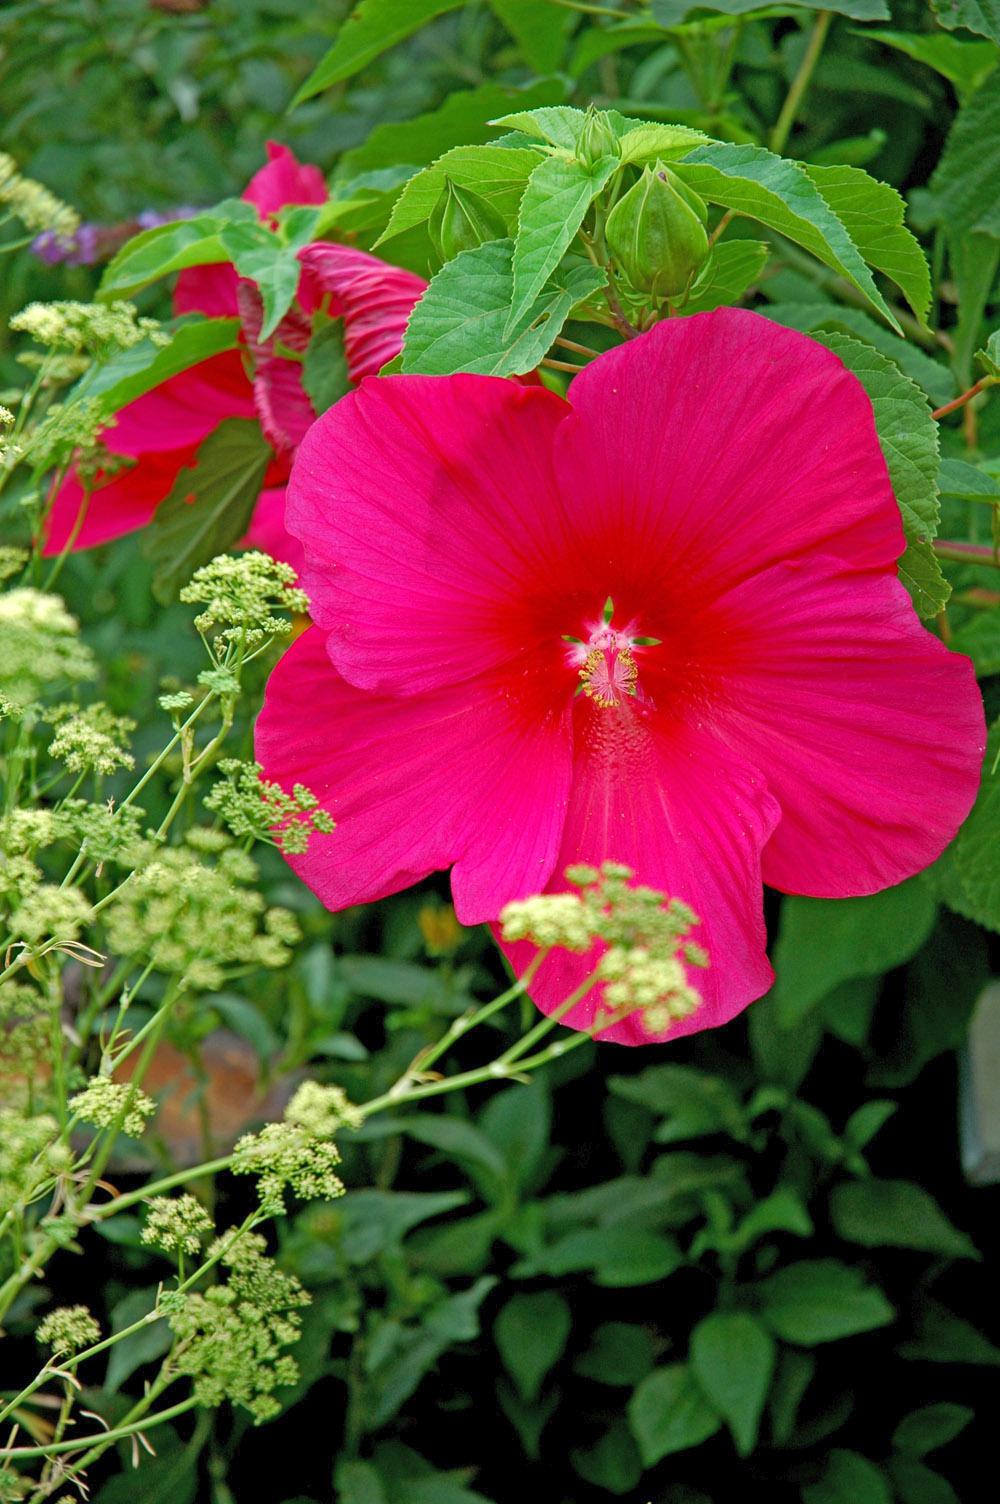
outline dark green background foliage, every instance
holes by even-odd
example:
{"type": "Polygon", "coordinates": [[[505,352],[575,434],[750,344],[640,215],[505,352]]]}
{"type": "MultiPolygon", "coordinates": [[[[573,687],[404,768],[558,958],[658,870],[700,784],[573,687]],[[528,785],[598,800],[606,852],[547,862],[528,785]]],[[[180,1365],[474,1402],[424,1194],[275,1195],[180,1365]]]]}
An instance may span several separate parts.
{"type": "MultiPolygon", "coordinates": [[[[768,897],[777,987],[736,1024],[667,1049],[586,1048],[543,1078],[374,1123],[344,1142],[347,1197],[288,1217],[280,1257],[314,1292],[299,1350],[303,1379],[283,1417],[258,1433],[224,1414],[162,1439],[140,1474],[95,1477],[95,1502],[265,1500],[290,1504],[510,1504],[525,1497],[588,1504],[614,1496],[666,1504],[712,1504],[740,1497],[821,1504],[951,1504],[985,1498],[1000,1342],[995,1296],[996,1190],[969,1188],[958,1163],[959,1055],[975,1001],[1000,961],[998,895],[977,884],[977,857],[996,829],[980,813],[933,872],[885,895],[839,903],[768,897]]],[[[464,5],[397,0],[398,45],[365,58],[363,36],[326,60],[325,85],[286,111],[333,43],[347,5],[306,0],[219,0],[191,8],[126,0],[8,1],[0,15],[0,84],[6,149],[89,217],[111,223],[177,204],[207,205],[239,191],[274,135],[345,183],[360,174],[424,166],[449,147],[488,140],[487,120],[512,109],[511,90],[695,126],[732,143],[766,144],[809,37],[813,17],[792,5],[730,21],[750,5],[719,0],[692,27],[686,0],[657,0],[627,23],[533,0],[464,5]],[[406,18],[430,21],[408,38],[406,18]]],[[[957,0],[937,5],[944,31],[920,0],[843,0],[787,152],[808,163],[861,165],[907,195],[936,279],[931,323],[953,337],[952,365],[920,331],[898,360],[938,404],[964,385],[994,297],[1000,230],[998,7],[957,0]]],[[[241,1034],[271,1078],[309,1067],[364,1099],[382,1091],[448,1020],[502,979],[485,937],[470,933],[446,959],[426,955],[416,915],[447,898],[444,881],[361,912],[328,916],[271,851],[263,856],[268,899],[296,909],[309,939],[259,997],[227,996],[182,1024],[176,1042],[190,1050],[215,1026],[241,1034]]],[[[144,725],[162,675],[192,672],[183,612],[152,603],[149,565],[133,540],[76,560],[62,578],[108,671],[108,699],[144,725]]],[[[815,263],[790,253],[763,290],[773,316],[798,328],[884,347],[890,337],[815,263]]],[[[123,1215],[89,1268],[95,1311],[120,1327],[136,1317],[164,1271],[123,1215]]],[[[97,274],[18,257],[0,295],[6,315],[32,297],[89,295],[97,274]]],[[[992,718],[1000,711],[997,622],[957,605],[955,644],[975,653],[992,718]]],[[[97,1406],[112,1419],[117,1391],[137,1392],[157,1330],[118,1349],[97,1406]]],[[[944,530],[966,524],[962,464],[941,473],[944,530]]],[[[65,1262],[54,1271],[53,1297],[79,1298],[80,1266],[65,1262]]],[[[956,589],[996,589],[993,571],[961,569],[956,589]]],[[[978,439],[988,455],[998,430],[996,407],[983,411],[978,439]]],[[[389,204],[404,172],[369,180],[389,204]]],[[[33,1308],[25,1302],[10,1330],[27,1343],[33,1308]]],[[[963,455],[959,430],[943,429],[945,456],[963,455]]]]}

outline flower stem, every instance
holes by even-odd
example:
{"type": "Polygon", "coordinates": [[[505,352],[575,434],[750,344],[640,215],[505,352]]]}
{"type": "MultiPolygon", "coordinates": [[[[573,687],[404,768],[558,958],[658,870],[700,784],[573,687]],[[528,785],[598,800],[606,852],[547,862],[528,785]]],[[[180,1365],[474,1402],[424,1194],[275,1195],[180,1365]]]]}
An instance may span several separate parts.
{"type": "Polygon", "coordinates": [[[1000,567],[1000,560],[995,549],[989,546],[950,540],[934,540],[931,545],[934,552],[941,558],[956,562],[1000,567]]]}
{"type": "Polygon", "coordinates": [[[799,109],[822,51],[833,18],[831,11],[819,11],[811,35],[776,122],[772,130],[769,142],[770,149],[779,155],[783,152],[797,117],[799,109]]]}
{"type": "Polygon", "coordinates": [[[63,1442],[32,1447],[20,1447],[0,1449],[0,1459],[15,1459],[19,1460],[77,1451],[97,1443],[102,1449],[118,1440],[132,1435],[151,1426],[163,1423],[189,1411],[198,1403],[194,1396],[190,1397],[147,1418],[142,1418],[102,1433],[63,1442]]]}
{"type": "Polygon", "coordinates": [[[931,416],[935,419],[939,420],[952,412],[963,407],[983,391],[994,385],[1000,384],[1000,378],[992,375],[987,375],[978,380],[973,386],[948,403],[933,411],[931,416]]]}

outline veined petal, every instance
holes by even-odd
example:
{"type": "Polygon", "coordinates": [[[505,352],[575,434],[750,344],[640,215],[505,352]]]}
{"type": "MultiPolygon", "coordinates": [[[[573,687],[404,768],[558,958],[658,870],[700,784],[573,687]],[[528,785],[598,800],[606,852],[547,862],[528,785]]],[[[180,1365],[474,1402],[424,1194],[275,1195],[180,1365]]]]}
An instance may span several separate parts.
{"type": "Polygon", "coordinates": [[[410,312],[428,285],[423,279],[405,270],[392,266],[361,250],[337,243],[315,242],[299,254],[307,275],[306,281],[316,290],[333,295],[334,301],[330,311],[343,317],[345,351],[350,379],[358,383],[366,376],[378,374],[382,367],[400,352],[410,312]]]}
{"type": "Polygon", "coordinates": [[[343,676],[360,687],[409,694],[471,677],[521,658],[546,640],[555,652],[563,626],[544,632],[543,623],[525,614],[526,599],[546,603],[553,588],[564,589],[562,561],[568,524],[552,483],[551,458],[553,433],[569,409],[553,393],[493,378],[467,375],[447,378],[396,376],[367,381],[316,420],[300,447],[288,489],[287,526],[304,546],[303,585],[310,597],[314,619],[328,632],[330,657],[343,676]]]}
{"type": "Polygon", "coordinates": [[[263,218],[276,214],[285,206],[319,204],[325,203],[328,196],[324,175],[317,167],[300,163],[291,149],[280,143],[269,140],[266,144],[267,163],[254,174],[242,195],[243,199],[254,204],[263,218]]]}
{"type": "MultiPolygon", "coordinates": [[[[661,1037],[676,1037],[723,1024],[770,988],[772,973],[766,957],[760,854],[779,817],[779,810],[757,771],[708,732],[628,706],[614,712],[577,700],[573,782],[563,839],[550,892],[566,889],[561,874],[573,863],[624,862],[634,870],[636,880],[689,904],[701,921],[690,937],[709,951],[710,967],[690,974],[704,1001],[696,1012],[661,1037]]],[[[530,994],[543,1012],[550,1013],[584,981],[601,954],[596,947],[588,956],[556,952],[542,965],[530,994]]],[[[636,1013],[599,1036],[626,1044],[648,1044],[652,1038],[636,1013]]],[[[601,989],[596,986],[564,1019],[569,1028],[590,1028],[600,1007],[601,989]]],[[[503,945],[519,973],[536,952],[530,944],[503,945]]]]}
{"type": "Polygon", "coordinates": [[[70,471],[52,499],[46,522],[44,554],[60,554],[72,538],[73,551],[94,547],[142,527],[150,522],[159,504],[169,493],[181,469],[195,461],[196,445],[185,448],[145,453],[138,464],[129,465],[111,480],[93,489],[88,503],[75,468],[70,471]]]}
{"type": "Polygon", "coordinates": [[[712,608],[717,630],[706,670],[719,676],[709,695],[717,732],[766,771],[767,783],[782,807],[782,818],[763,856],[764,880],[785,891],[827,897],[868,894],[897,883],[928,866],[951,840],[975,799],[986,740],[983,706],[970,660],[951,652],[919,623],[904,587],[890,574],[852,572],[833,559],[780,565],[741,584],[712,608]]]}
{"type": "Polygon", "coordinates": [[[255,416],[252,389],[239,353],[232,351],[216,355],[177,374],[121,409],[103,436],[107,447],[115,453],[139,457],[149,452],[196,445],[227,417],[251,418],[255,416]]]}
{"type": "Polygon", "coordinates": [[[512,695],[505,685],[483,680],[414,697],[397,698],[366,693],[346,683],[331,666],[322,632],[313,627],[295,642],[272,673],[256,731],[257,754],[267,777],[289,788],[297,781],[311,787],[338,823],[333,835],[312,837],[306,855],[289,857],[290,864],[332,910],[394,894],[432,872],[452,866],[452,887],[459,920],[470,925],[494,916],[507,901],[539,891],[548,882],[559,846],[568,793],[571,764],[568,717],[546,714],[537,704],[530,686],[512,695]]]}
{"type": "Polygon", "coordinates": [[[613,541],[630,555],[638,593],[653,602],[658,590],[678,603],[703,601],[775,562],[820,550],[862,568],[891,565],[904,548],[901,522],[875,429],[871,405],[860,383],[835,355],[812,340],[747,310],[729,309],[661,322],[650,332],[603,355],[574,380],[571,390],[572,416],[558,433],[556,466],[562,491],[573,498],[579,534],[599,563],[613,541]]]}

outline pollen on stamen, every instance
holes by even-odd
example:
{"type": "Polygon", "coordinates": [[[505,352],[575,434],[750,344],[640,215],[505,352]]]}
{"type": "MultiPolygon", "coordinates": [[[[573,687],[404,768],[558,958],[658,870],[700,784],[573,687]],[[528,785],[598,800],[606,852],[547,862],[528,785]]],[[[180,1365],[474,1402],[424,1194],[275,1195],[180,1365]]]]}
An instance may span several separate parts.
{"type": "Polygon", "coordinates": [[[626,697],[635,697],[637,693],[638,669],[635,659],[629,647],[610,644],[592,648],[579,671],[583,692],[598,705],[604,708],[612,708],[621,704],[626,697]]]}

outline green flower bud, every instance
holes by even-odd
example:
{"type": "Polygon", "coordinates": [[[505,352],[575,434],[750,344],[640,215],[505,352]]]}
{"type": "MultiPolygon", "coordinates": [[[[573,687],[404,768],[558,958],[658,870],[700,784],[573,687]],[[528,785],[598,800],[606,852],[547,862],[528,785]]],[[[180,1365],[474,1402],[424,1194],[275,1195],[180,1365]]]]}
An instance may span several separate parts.
{"type": "Polygon", "coordinates": [[[708,212],[703,203],[669,170],[658,163],[655,169],[645,168],[641,178],[620,200],[609,215],[606,227],[607,244],[633,287],[659,298],[680,296],[708,255],[709,247],[704,222],[708,212]]]}
{"type": "Polygon", "coordinates": [[[428,230],[433,246],[443,261],[451,260],[461,252],[507,235],[507,226],[501,215],[481,196],[446,177],[445,184],[428,220],[428,230]]]}
{"type": "Polygon", "coordinates": [[[585,119],[576,144],[576,155],[578,160],[588,167],[603,157],[612,156],[616,157],[620,154],[617,137],[612,129],[606,112],[596,109],[592,104],[587,110],[585,119]]]}

